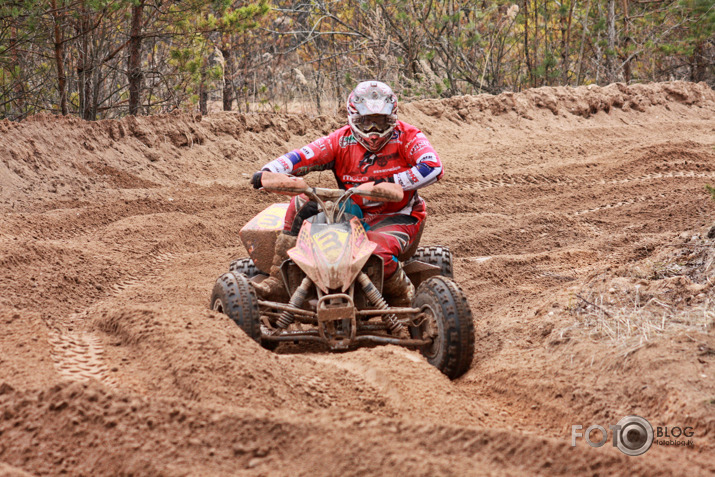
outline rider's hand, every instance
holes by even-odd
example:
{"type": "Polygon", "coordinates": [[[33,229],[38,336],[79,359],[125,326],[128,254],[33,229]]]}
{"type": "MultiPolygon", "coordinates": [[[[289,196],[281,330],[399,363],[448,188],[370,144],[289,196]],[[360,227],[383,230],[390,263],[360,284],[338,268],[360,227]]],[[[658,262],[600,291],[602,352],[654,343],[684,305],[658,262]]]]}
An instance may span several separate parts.
{"type": "Polygon", "coordinates": [[[313,201],[309,201],[297,212],[293,221],[290,233],[292,235],[297,236],[302,226],[304,220],[316,215],[320,212],[319,211],[317,203],[313,201]]]}
{"type": "Polygon", "coordinates": [[[250,181],[254,189],[260,189],[262,186],[262,177],[263,171],[259,171],[255,173],[254,173],[250,181]]]}

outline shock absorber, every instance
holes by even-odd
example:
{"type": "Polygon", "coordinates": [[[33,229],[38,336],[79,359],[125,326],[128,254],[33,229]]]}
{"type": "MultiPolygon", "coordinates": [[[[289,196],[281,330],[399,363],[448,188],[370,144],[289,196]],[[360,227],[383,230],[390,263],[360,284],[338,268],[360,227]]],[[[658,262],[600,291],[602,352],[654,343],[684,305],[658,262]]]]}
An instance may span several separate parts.
{"type": "MultiPolygon", "coordinates": [[[[300,308],[305,300],[310,289],[312,281],[306,276],[290,298],[289,304],[296,308],[300,308]]],[[[294,322],[294,317],[292,313],[288,311],[283,311],[276,323],[278,328],[285,329],[294,322]]]]}
{"type": "MultiPolygon", "coordinates": [[[[389,308],[389,306],[382,295],[369,278],[363,271],[358,276],[358,280],[369,300],[379,309],[384,310],[389,308]]],[[[387,314],[382,316],[382,320],[387,324],[391,334],[396,335],[403,329],[403,325],[394,314],[387,314]]]]}

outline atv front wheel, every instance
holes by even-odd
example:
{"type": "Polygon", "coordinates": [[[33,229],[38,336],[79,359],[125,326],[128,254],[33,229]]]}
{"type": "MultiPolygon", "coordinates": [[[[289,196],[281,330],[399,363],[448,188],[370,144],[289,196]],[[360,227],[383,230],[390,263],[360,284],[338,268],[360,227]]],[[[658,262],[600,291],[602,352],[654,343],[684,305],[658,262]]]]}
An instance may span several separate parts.
{"type": "Polygon", "coordinates": [[[261,342],[260,317],[258,301],[254,290],[250,285],[247,276],[240,273],[228,272],[219,277],[216,282],[211,295],[210,306],[212,310],[225,314],[232,320],[251,338],[266,348],[275,349],[275,343],[269,342],[261,342]]]}
{"type": "Polygon", "coordinates": [[[257,269],[252,259],[248,258],[241,258],[232,262],[229,266],[229,272],[238,274],[240,273],[246,275],[246,277],[250,279],[262,273],[257,269]]]}
{"type": "Polygon", "coordinates": [[[456,379],[469,369],[474,355],[474,326],[472,314],[465,296],[459,287],[451,279],[440,276],[435,276],[423,282],[417,290],[413,302],[413,307],[423,309],[426,317],[419,326],[409,328],[413,338],[421,339],[428,336],[433,337],[433,343],[423,346],[420,350],[430,363],[451,379],[456,379]]]}
{"type": "Polygon", "coordinates": [[[440,267],[440,275],[449,278],[454,278],[453,270],[452,257],[451,253],[448,247],[438,246],[430,246],[426,247],[419,247],[411,259],[416,260],[435,266],[440,267]]]}

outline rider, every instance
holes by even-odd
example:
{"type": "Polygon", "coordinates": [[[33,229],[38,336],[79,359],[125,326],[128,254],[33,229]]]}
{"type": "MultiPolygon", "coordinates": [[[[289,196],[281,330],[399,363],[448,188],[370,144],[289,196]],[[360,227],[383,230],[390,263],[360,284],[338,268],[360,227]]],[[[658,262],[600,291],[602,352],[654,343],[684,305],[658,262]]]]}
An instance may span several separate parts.
{"type": "MultiPolygon", "coordinates": [[[[377,81],[366,81],[358,84],[347,98],[348,125],[301,148],[288,153],[270,162],[252,176],[251,183],[257,189],[261,187],[261,174],[265,171],[301,176],[313,171],[332,170],[341,189],[348,189],[369,182],[380,183],[386,181],[399,184],[404,189],[404,199],[399,202],[372,202],[355,195],[351,198],[363,211],[363,220],[369,239],[378,245],[374,253],[384,259],[384,277],[383,296],[395,306],[409,306],[414,292],[414,287],[402,269],[397,258],[416,239],[426,215],[425,201],[415,191],[435,182],[443,176],[443,167],[437,154],[424,134],[417,128],[397,119],[397,96],[387,84],[377,81]]],[[[317,213],[317,206],[305,196],[296,196],[291,201],[285,218],[284,231],[277,240],[275,257],[269,278],[256,285],[257,292],[264,297],[281,292],[280,265],[287,257],[287,251],[294,246],[303,220],[317,213]]]]}

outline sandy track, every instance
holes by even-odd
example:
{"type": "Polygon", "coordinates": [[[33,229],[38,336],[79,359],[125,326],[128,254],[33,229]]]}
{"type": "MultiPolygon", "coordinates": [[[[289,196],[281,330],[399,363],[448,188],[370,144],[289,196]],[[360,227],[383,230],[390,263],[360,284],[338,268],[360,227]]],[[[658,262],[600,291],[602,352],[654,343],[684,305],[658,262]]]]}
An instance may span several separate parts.
{"type": "MultiPolygon", "coordinates": [[[[10,466],[35,474],[357,474],[374,473],[515,475],[631,472],[643,475],[711,475],[715,416],[715,358],[712,241],[706,237],[715,209],[703,186],[715,182],[715,94],[703,85],[673,83],[649,86],[535,90],[513,95],[470,97],[406,104],[403,117],[425,129],[446,164],[446,178],[425,191],[430,213],[422,243],[449,245],[456,256],[456,278],[468,295],[476,319],[477,351],[471,371],[452,383],[413,352],[390,346],[339,354],[284,348],[273,354],[256,346],[228,319],[205,309],[211,285],[232,259],[246,255],[237,238],[238,228],[275,198],[249,190],[248,175],[268,159],[334,128],[340,119],[220,114],[203,118],[172,116],[92,123],[41,116],[20,124],[0,123],[0,204],[0,326],[0,475],[11,475],[10,466]],[[654,447],[642,458],[630,458],[611,447],[570,446],[571,425],[614,424],[629,413],[644,416],[655,426],[693,426],[695,448],[654,447]],[[655,308],[663,318],[658,327],[622,331],[655,308]],[[609,338],[610,327],[619,327],[618,339],[609,338]]],[[[327,173],[309,177],[312,183],[332,184],[327,173]]]]}

